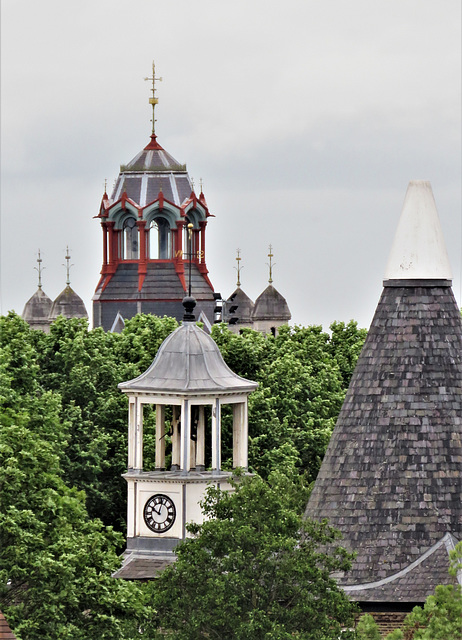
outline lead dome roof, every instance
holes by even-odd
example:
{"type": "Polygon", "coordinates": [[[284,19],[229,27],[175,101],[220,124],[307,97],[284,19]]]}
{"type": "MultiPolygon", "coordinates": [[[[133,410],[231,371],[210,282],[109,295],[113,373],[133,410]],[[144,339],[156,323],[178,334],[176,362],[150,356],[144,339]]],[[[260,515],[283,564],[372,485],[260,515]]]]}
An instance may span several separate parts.
{"type": "Polygon", "coordinates": [[[240,392],[249,393],[256,389],[258,383],[243,378],[234,373],[225,363],[218,347],[211,337],[202,330],[193,322],[185,322],[164,340],[153,362],[147,370],[137,378],[117,385],[122,391],[159,392],[175,393],[179,394],[203,392],[214,393],[240,392]]]}

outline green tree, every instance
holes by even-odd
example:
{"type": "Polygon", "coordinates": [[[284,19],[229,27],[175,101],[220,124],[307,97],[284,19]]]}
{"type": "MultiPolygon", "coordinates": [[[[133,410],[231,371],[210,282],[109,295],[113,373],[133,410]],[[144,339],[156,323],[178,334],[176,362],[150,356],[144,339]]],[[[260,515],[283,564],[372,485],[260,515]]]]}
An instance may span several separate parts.
{"type": "Polygon", "coordinates": [[[379,630],[378,626],[374,619],[372,615],[366,614],[361,616],[358,622],[356,629],[357,640],[381,640],[381,634],[379,630]]]}
{"type": "MultiPolygon", "coordinates": [[[[405,620],[402,630],[397,630],[388,635],[386,640],[460,640],[462,636],[462,586],[458,584],[439,585],[435,588],[435,593],[427,598],[423,607],[415,607],[405,620]]],[[[450,554],[450,565],[449,574],[455,579],[462,568],[462,542],[459,542],[450,554]]]]}
{"type": "MultiPolygon", "coordinates": [[[[167,569],[150,585],[156,615],[152,625],[162,630],[159,637],[184,640],[204,638],[270,640],[294,639],[319,640],[338,639],[341,629],[350,625],[354,608],[331,576],[332,572],[350,568],[350,555],[336,544],[339,534],[325,524],[303,520],[297,509],[299,501],[297,487],[285,476],[275,471],[267,482],[259,477],[238,479],[231,493],[210,487],[202,506],[209,520],[201,525],[189,525],[189,531],[195,535],[178,546],[176,563],[167,569]],[[326,543],[334,546],[330,554],[325,551],[326,543]]],[[[353,636],[347,631],[341,636],[346,640],[353,636]]]]}

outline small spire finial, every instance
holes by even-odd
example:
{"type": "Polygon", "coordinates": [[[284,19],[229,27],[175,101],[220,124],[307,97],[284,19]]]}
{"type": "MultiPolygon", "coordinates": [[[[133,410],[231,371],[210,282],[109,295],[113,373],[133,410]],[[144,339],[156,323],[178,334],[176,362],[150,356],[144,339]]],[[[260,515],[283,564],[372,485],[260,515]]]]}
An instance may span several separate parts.
{"type": "Polygon", "coordinates": [[[66,265],[62,265],[66,267],[67,278],[66,279],[66,285],[69,286],[70,284],[70,268],[75,265],[70,264],[71,257],[69,253],[69,249],[67,245],[66,250],[66,254],[65,258],[66,262],[66,265]]]}
{"type": "Polygon", "coordinates": [[[104,193],[107,194],[107,178],[105,178],[104,183],[104,193]]]}
{"type": "Polygon", "coordinates": [[[40,251],[40,249],[38,249],[38,256],[37,260],[38,266],[33,268],[38,271],[38,289],[42,289],[41,275],[42,271],[46,268],[41,266],[42,261],[40,251]]]}
{"type": "Polygon", "coordinates": [[[194,187],[195,189],[194,184],[194,180],[191,176],[191,180],[192,192],[194,192],[194,187]]]}
{"type": "Polygon", "coordinates": [[[146,81],[152,81],[152,86],[151,90],[152,92],[152,96],[149,100],[149,102],[152,106],[152,135],[155,135],[155,107],[159,102],[155,94],[156,89],[155,84],[156,81],[162,81],[162,77],[155,77],[155,64],[153,60],[152,65],[152,77],[147,77],[143,79],[146,81]]]}
{"type": "Polygon", "coordinates": [[[243,268],[240,264],[241,259],[240,254],[241,249],[237,249],[236,251],[237,255],[236,259],[237,265],[237,267],[233,267],[236,269],[237,273],[237,285],[239,288],[241,284],[240,279],[240,273],[243,268]]]}
{"type": "Polygon", "coordinates": [[[269,247],[269,251],[268,256],[270,261],[268,267],[269,265],[269,281],[268,279],[269,284],[272,284],[273,281],[272,276],[272,270],[275,265],[275,264],[272,263],[272,259],[274,256],[274,254],[272,252],[272,246],[270,243],[269,247]]]}
{"type": "Polygon", "coordinates": [[[199,182],[200,186],[200,191],[202,195],[203,192],[203,181],[201,177],[199,182]]]}

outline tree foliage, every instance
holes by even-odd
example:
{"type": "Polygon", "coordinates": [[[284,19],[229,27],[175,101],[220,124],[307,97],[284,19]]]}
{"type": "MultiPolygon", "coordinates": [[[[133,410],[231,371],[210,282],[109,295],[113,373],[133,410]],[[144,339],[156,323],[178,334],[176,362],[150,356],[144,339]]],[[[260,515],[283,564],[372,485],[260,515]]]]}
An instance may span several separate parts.
{"type": "MultiPolygon", "coordinates": [[[[331,576],[332,572],[349,569],[351,555],[336,545],[339,534],[325,524],[303,520],[297,509],[297,487],[283,474],[274,471],[267,482],[259,477],[239,479],[232,493],[210,487],[202,506],[209,519],[203,525],[189,525],[188,530],[196,536],[183,542],[177,549],[177,562],[165,570],[151,586],[154,607],[157,613],[153,626],[163,628],[159,637],[183,640],[205,638],[244,640],[275,639],[325,640],[338,638],[341,630],[351,625],[354,608],[331,576]],[[324,549],[326,544],[335,545],[329,554],[324,549]]],[[[341,638],[352,637],[348,631],[341,638]]]]}
{"type": "MultiPolygon", "coordinates": [[[[126,485],[121,475],[127,468],[127,398],[117,389],[117,383],[136,377],[151,364],[163,339],[178,325],[174,319],[140,315],[128,321],[121,335],[94,329],[89,332],[86,320],[57,318],[48,335],[32,329],[13,312],[0,320],[0,537],[0,605],[18,636],[24,640],[39,638],[119,638],[150,637],[151,627],[142,623],[149,611],[144,586],[114,581],[110,576],[120,563],[116,555],[122,548],[126,508],[126,485]]],[[[232,334],[223,326],[214,327],[213,335],[230,367],[238,374],[259,381],[259,389],[251,398],[249,407],[250,461],[253,469],[269,479],[278,468],[293,473],[293,484],[298,487],[298,510],[301,514],[308,484],[316,475],[364,335],[353,323],[332,325],[330,336],[319,327],[283,328],[276,338],[247,330],[241,335],[232,334]]],[[[230,464],[231,448],[225,444],[231,433],[231,419],[224,414],[224,459],[230,464]]],[[[321,537],[328,533],[314,532],[321,537]]]]}

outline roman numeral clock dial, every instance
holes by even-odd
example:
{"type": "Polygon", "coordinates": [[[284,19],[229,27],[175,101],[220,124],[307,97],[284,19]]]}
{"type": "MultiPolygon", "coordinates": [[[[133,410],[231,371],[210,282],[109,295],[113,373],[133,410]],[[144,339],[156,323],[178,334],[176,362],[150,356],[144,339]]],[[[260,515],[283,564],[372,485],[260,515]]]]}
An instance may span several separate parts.
{"type": "Polygon", "coordinates": [[[174,503],[168,496],[161,494],[156,494],[147,501],[144,510],[144,520],[149,529],[157,533],[163,533],[169,530],[174,524],[176,516],[176,509],[174,503]]]}

